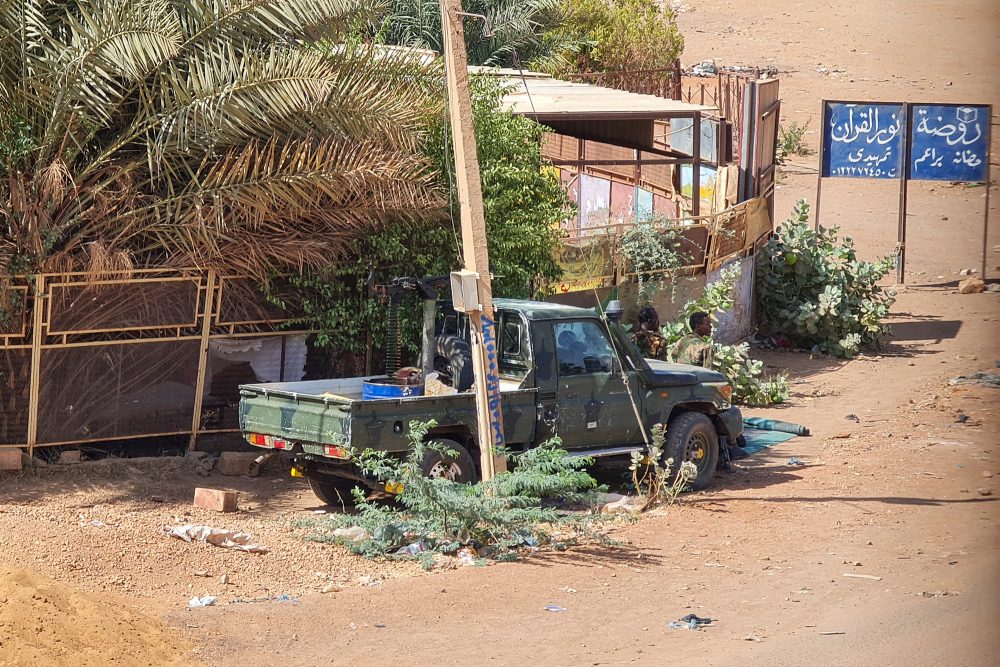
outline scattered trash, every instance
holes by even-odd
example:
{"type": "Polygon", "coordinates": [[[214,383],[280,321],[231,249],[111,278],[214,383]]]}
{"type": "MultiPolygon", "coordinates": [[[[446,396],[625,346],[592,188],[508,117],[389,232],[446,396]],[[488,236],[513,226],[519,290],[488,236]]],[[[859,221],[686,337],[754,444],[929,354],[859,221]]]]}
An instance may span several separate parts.
{"type": "Polygon", "coordinates": [[[977,493],[981,496],[991,496],[992,494],[992,490],[988,488],[979,488],[978,490],[977,488],[977,493]]]}
{"type": "Polygon", "coordinates": [[[743,638],[745,641],[762,642],[764,638],[752,633],[747,635],[743,638]]]}
{"type": "Polygon", "coordinates": [[[358,578],[358,584],[361,586],[368,586],[375,587],[381,585],[381,580],[371,576],[372,575],[363,575],[358,578]]]}
{"type": "Polygon", "coordinates": [[[689,75],[695,77],[703,77],[716,76],[718,72],[718,68],[713,60],[706,60],[693,66],[690,71],[689,75]]]}
{"type": "Polygon", "coordinates": [[[845,573],[841,575],[844,577],[865,579],[868,580],[879,581],[883,580],[881,576],[863,574],[845,573]]]}
{"type": "Polygon", "coordinates": [[[251,604],[265,602],[290,602],[294,604],[299,604],[299,598],[285,594],[280,595],[246,600],[239,598],[232,600],[227,604],[251,604]]]}
{"type": "Polygon", "coordinates": [[[342,589],[340,585],[334,582],[330,582],[323,586],[321,590],[322,593],[326,593],[337,592],[341,591],[342,589]]]}
{"type": "Polygon", "coordinates": [[[398,555],[415,555],[427,551],[427,547],[421,542],[415,542],[400,548],[394,553],[398,555]]]}
{"type": "Polygon", "coordinates": [[[860,418],[857,415],[853,414],[849,414],[845,416],[845,419],[848,420],[856,422],[860,422],[860,418]]]}
{"type": "Polygon", "coordinates": [[[227,574],[223,574],[219,579],[220,584],[225,585],[229,584],[229,578],[227,574]]]}
{"type": "Polygon", "coordinates": [[[465,565],[473,565],[477,564],[478,552],[472,547],[467,546],[458,550],[456,557],[465,565]]]}
{"type": "Polygon", "coordinates": [[[106,524],[100,520],[94,519],[89,522],[89,526],[101,528],[102,527],[106,527],[106,524]]]}
{"type": "Polygon", "coordinates": [[[333,535],[346,541],[361,542],[370,539],[370,535],[365,528],[358,526],[354,526],[347,528],[338,528],[333,531],[333,535]]]}
{"type": "Polygon", "coordinates": [[[792,457],[787,460],[787,465],[794,466],[803,466],[807,463],[801,460],[796,457],[792,457]]]}
{"type": "Polygon", "coordinates": [[[847,633],[844,631],[823,631],[819,632],[819,634],[824,636],[839,635],[844,635],[847,633]]]}
{"type": "Polygon", "coordinates": [[[576,593],[577,589],[569,587],[564,587],[560,588],[560,590],[565,592],[572,593],[576,593]]]}
{"type": "Polygon", "coordinates": [[[185,525],[163,528],[165,535],[176,537],[187,542],[197,541],[225,548],[229,548],[252,553],[268,553],[267,547],[252,543],[252,534],[214,528],[208,526],[187,524],[185,525]]]}
{"type": "Polygon", "coordinates": [[[207,578],[207,577],[211,576],[209,572],[204,570],[197,570],[190,573],[194,576],[199,577],[203,577],[207,578]]]}
{"type": "Polygon", "coordinates": [[[544,607],[545,610],[551,612],[563,612],[568,610],[561,606],[553,604],[549,604],[544,607]]]}
{"type": "Polygon", "coordinates": [[[968,421],[969,420],[969,416],[965,414],[959,414],[954,422],[959,423],[964,423],[968,421]]]}
{"type": "Polygon", "coordinates": [[[948,384],[952,386],[963,384],[976,384],[989,387],[1000,388],[1000,373],[989,373],[981,371],[977,371],[970,374],[957,376],[949,379],[948,384]]]}
{"type": "Polygon", "coordinates": [[[192,609],[210,606],[214,606],[217,600],[216,596],[205,596],[201,597],[195,596],[190,599],[188,603],[188,608],[192,609]]]}
{"type": "Polygon", "coordinates": [[[700,617],[694,614],[688,614],[675,621],[671,621],[668,628],[675,629],[699,630],[701,627],[710,625],[713,623],[713,619],[700,617]]]}
{"type": "Polygon", "coordinates": [[[931,598],[951,596],[958,595],[958,593],[951,592],[947,591],[923,591],[917,595],[927,598],[931,598]]]}

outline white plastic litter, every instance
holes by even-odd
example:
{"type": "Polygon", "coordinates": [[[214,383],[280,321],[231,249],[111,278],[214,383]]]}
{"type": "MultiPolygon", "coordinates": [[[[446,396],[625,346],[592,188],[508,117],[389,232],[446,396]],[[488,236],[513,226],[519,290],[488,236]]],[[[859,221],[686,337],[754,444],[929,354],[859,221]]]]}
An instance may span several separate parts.
{"type": "Polygon", "coordinates": [[[201,597],[195,596],[190,599],[188,603],[188,608],[200,608],[210,606],[214,606],[217,600],[216,596],[205,596],[201,597]]]}
{"type": "Polygon", "coordinates": [[[211,544],[218,547],[229,548],[252,553],[268,553],[268,548],[262,545],[254,544],[252,534],[198,525],[187,524],[173,527],[164,527],[165,534],[190,542],[194,541],[211,544]]]}

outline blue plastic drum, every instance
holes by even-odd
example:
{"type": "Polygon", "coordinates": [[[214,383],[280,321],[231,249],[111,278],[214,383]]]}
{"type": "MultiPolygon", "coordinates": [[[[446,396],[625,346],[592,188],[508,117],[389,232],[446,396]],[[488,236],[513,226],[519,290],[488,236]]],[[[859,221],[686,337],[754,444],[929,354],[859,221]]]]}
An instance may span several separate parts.
{"type": "Polygon", "coordinates": [[[372,400],[383,399],[404,398],[416,396],[422,396],[424,392],[423,385],[399,385],[395,379],[386,377],[363,381],[362,392],[362,400],[372,400]]]}

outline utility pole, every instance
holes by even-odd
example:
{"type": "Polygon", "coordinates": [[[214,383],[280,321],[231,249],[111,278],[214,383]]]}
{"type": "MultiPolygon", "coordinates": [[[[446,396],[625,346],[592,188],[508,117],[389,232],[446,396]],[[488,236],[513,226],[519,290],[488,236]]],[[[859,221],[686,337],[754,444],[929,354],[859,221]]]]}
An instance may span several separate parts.
{"type": "Polygon", "coordinates": [[[474,373],[477,416],[477,434],[480,448],[482,480],[490,480],[496,473],[506,471],[506,460],[497,454],[497,449],[504,444],[504,435],[498,367],[499,346],[495,324],[484,212],[472,106],[468,83],[468,69],[461,0],[440,0],[450,119],[455,158],[456,183],[459,202],[465,270],[478,274],[478,309],[469,310],[471,347],[474,373]]]}

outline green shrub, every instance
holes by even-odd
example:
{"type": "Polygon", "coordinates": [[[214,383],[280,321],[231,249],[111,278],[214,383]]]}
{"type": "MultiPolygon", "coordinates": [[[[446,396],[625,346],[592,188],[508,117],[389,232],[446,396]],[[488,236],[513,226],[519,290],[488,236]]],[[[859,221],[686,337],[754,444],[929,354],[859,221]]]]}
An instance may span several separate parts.
{"type": "Polygon", "coordinates": [[[323,523],[314,523],[315,539],[329,541],[335,527],[362,526],[370,537],[359,542],[344,541],[353,551],[371,557],[393,553],[406,545],[420,543],[427,553],[452,553],[465,544],[491,545],[499,554],[521,545],[546,541],[543,527],[570,521],[552,506],[542,506],[542,499],[557,498],[570,502],[583,502],[599,486],[584,469],[593,459],[568,457],[556,438],[526,452],[508,455],[513,469],[479,484],[462,484],[443,478],[428,478],[423,475],[420,463],[429,449],[455,454],[433,442],[425,442],[428,431],[437,424],[431,421],[424,423],[411,422],[410,427],[411,452],[402,460],[385,453],[368,450],[358,454],[358,462],[363,471],[379,480],[402,483],[403,489],[394,505],[368,500],[359,489],[355,490],[357,515],[332,515],[323,523]]]}
{"type": "Polygon", "coordinates": [[[883,323],[895,298],[895,293],[876,284],[894,268],[894,257],[890,255],[871,262],[857,259],[852,238],[838,239],[838,228],[820,228],[815,232],[808,223],[808,204],[803,200],[796,204],[792,218],[780,226],[758,257],[756,277],[758,303],[766,332],[786,335],[794,345],[841,357],[852,358],[863,347],[877,344],[888,329],[883,323]]]}
{"type": "Polygon", "coordinates": [[[679,231],[676,227],[664,226],[663,220],[639,222],[629,228],[621,235],[620,250],[630,269],[636,273],[640,302],[647,303],[651,296],[651,287],[684,265],[687,260],[686,255],[680,249],[682,241],[679,231]]]}
{"type": "Polygon", "coordinates": [[[788,156],[793,155],[807,155],[809,152],[808,148],[804,143],[804,137],[809,125],[808,119],[805,123],[800,124],[796,121],[792,121],[788,126],[783,125],[779,126],[779,136],[775,159],[776,164],[780,165],[784,165],[788,156]]]}

